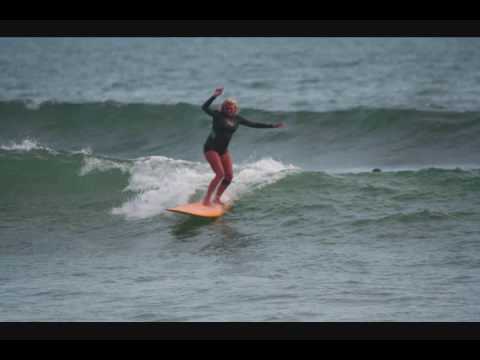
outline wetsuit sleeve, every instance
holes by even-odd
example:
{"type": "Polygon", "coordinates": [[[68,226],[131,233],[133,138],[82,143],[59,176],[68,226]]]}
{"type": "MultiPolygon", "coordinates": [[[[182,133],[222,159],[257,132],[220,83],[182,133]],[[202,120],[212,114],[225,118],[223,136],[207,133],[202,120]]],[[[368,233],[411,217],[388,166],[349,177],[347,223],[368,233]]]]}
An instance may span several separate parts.
{"type": "Polygon", "coordinates": [[[258,123],[250,121],[242,117],[238,116],[239,124],[249,127],[254,128],[274,128],[274,125],[270,124],[258,123]]]}
{"type": "Polygon", "coordinates": [[[210,106],[212,103],[216,98],[215,96],[211,96],[202,106],[202,110],[211,116],[214,116],[214,111],[210,109],[210,106]]]}

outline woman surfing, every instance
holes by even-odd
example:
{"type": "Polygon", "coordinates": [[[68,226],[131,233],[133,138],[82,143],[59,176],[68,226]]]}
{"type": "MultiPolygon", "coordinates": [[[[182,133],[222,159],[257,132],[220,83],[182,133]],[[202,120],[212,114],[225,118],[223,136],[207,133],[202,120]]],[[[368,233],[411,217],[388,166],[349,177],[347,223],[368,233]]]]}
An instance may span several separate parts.
{"type": "Polygon", "coordinates": [[[216,193],[213,202],[216,204],[224,205],[220,198],[233,179],[233,166],[231,156],[228,150],[229,143],[232,137],[239,125],[255,128],[281,128],[286,126],[283,123],[271,124],[256,123],[248,120],[238,115],[239,109],[237,102],[232,99],[227,99],[222,103],[220,111],[210,109],[210,106],[217,97],[223,94],[223,88],[217,88],[212,96],[203,104],[202,109],[213,118],[212,125],[212,129],[204,145],[204,154],[211,167],[215,174],[215,176],[210,183],[206,195],[203,200],[203,205],[208,206],[212,206],[211,198],[216,189],[216,193]]]}

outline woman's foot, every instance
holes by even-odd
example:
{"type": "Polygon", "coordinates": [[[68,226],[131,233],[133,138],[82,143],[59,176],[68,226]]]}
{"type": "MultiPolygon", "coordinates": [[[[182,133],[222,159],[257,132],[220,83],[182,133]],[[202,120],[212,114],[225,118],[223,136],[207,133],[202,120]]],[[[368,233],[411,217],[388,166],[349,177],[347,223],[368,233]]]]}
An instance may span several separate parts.
{"type": "Polygon", "coordinates": [[[225,202],[224,204],[220,199],[216,199],[215,198],[214,203],[222,206],[225,206],[225,202]]]}
{"type": "Polygon", "coordinates": [[[211,200],[207,200],[205,198],[202,202],[203,205],[207,207],[210,207],[212,205],[210,201],[211,200]]]}

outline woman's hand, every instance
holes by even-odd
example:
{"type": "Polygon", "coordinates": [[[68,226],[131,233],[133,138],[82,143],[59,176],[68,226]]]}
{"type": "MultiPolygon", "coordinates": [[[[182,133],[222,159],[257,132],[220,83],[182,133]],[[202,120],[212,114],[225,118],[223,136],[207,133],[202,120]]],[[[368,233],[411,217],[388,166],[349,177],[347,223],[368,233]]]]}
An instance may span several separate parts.
{"type": "Polygon", "coordinates": [[[216,97],[220,96],[221,95],[222,95],[224,88],[222,87],[218,88],[214,91],[214,92],[213,96],[216,97]]]}
{"type": "Polygon", "coordinates": [[[282,122],[276,124],[275,123],[274,128],[284,128],[287,126],[282,122]]]}

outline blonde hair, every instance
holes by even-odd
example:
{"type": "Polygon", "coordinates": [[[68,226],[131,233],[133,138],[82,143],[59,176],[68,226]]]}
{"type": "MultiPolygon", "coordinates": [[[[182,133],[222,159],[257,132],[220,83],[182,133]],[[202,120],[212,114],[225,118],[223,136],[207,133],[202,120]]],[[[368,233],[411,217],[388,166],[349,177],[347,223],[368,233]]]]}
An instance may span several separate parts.
{"type": "Polygon", "coordinates": [[[233,104],[236,108],[236,114],[238,114],[239,110],[238,102],[234,99],[232,98],[228,98],[223,102],[221,106],[221,108],[222,112],[226,104],[233,104]]]}

